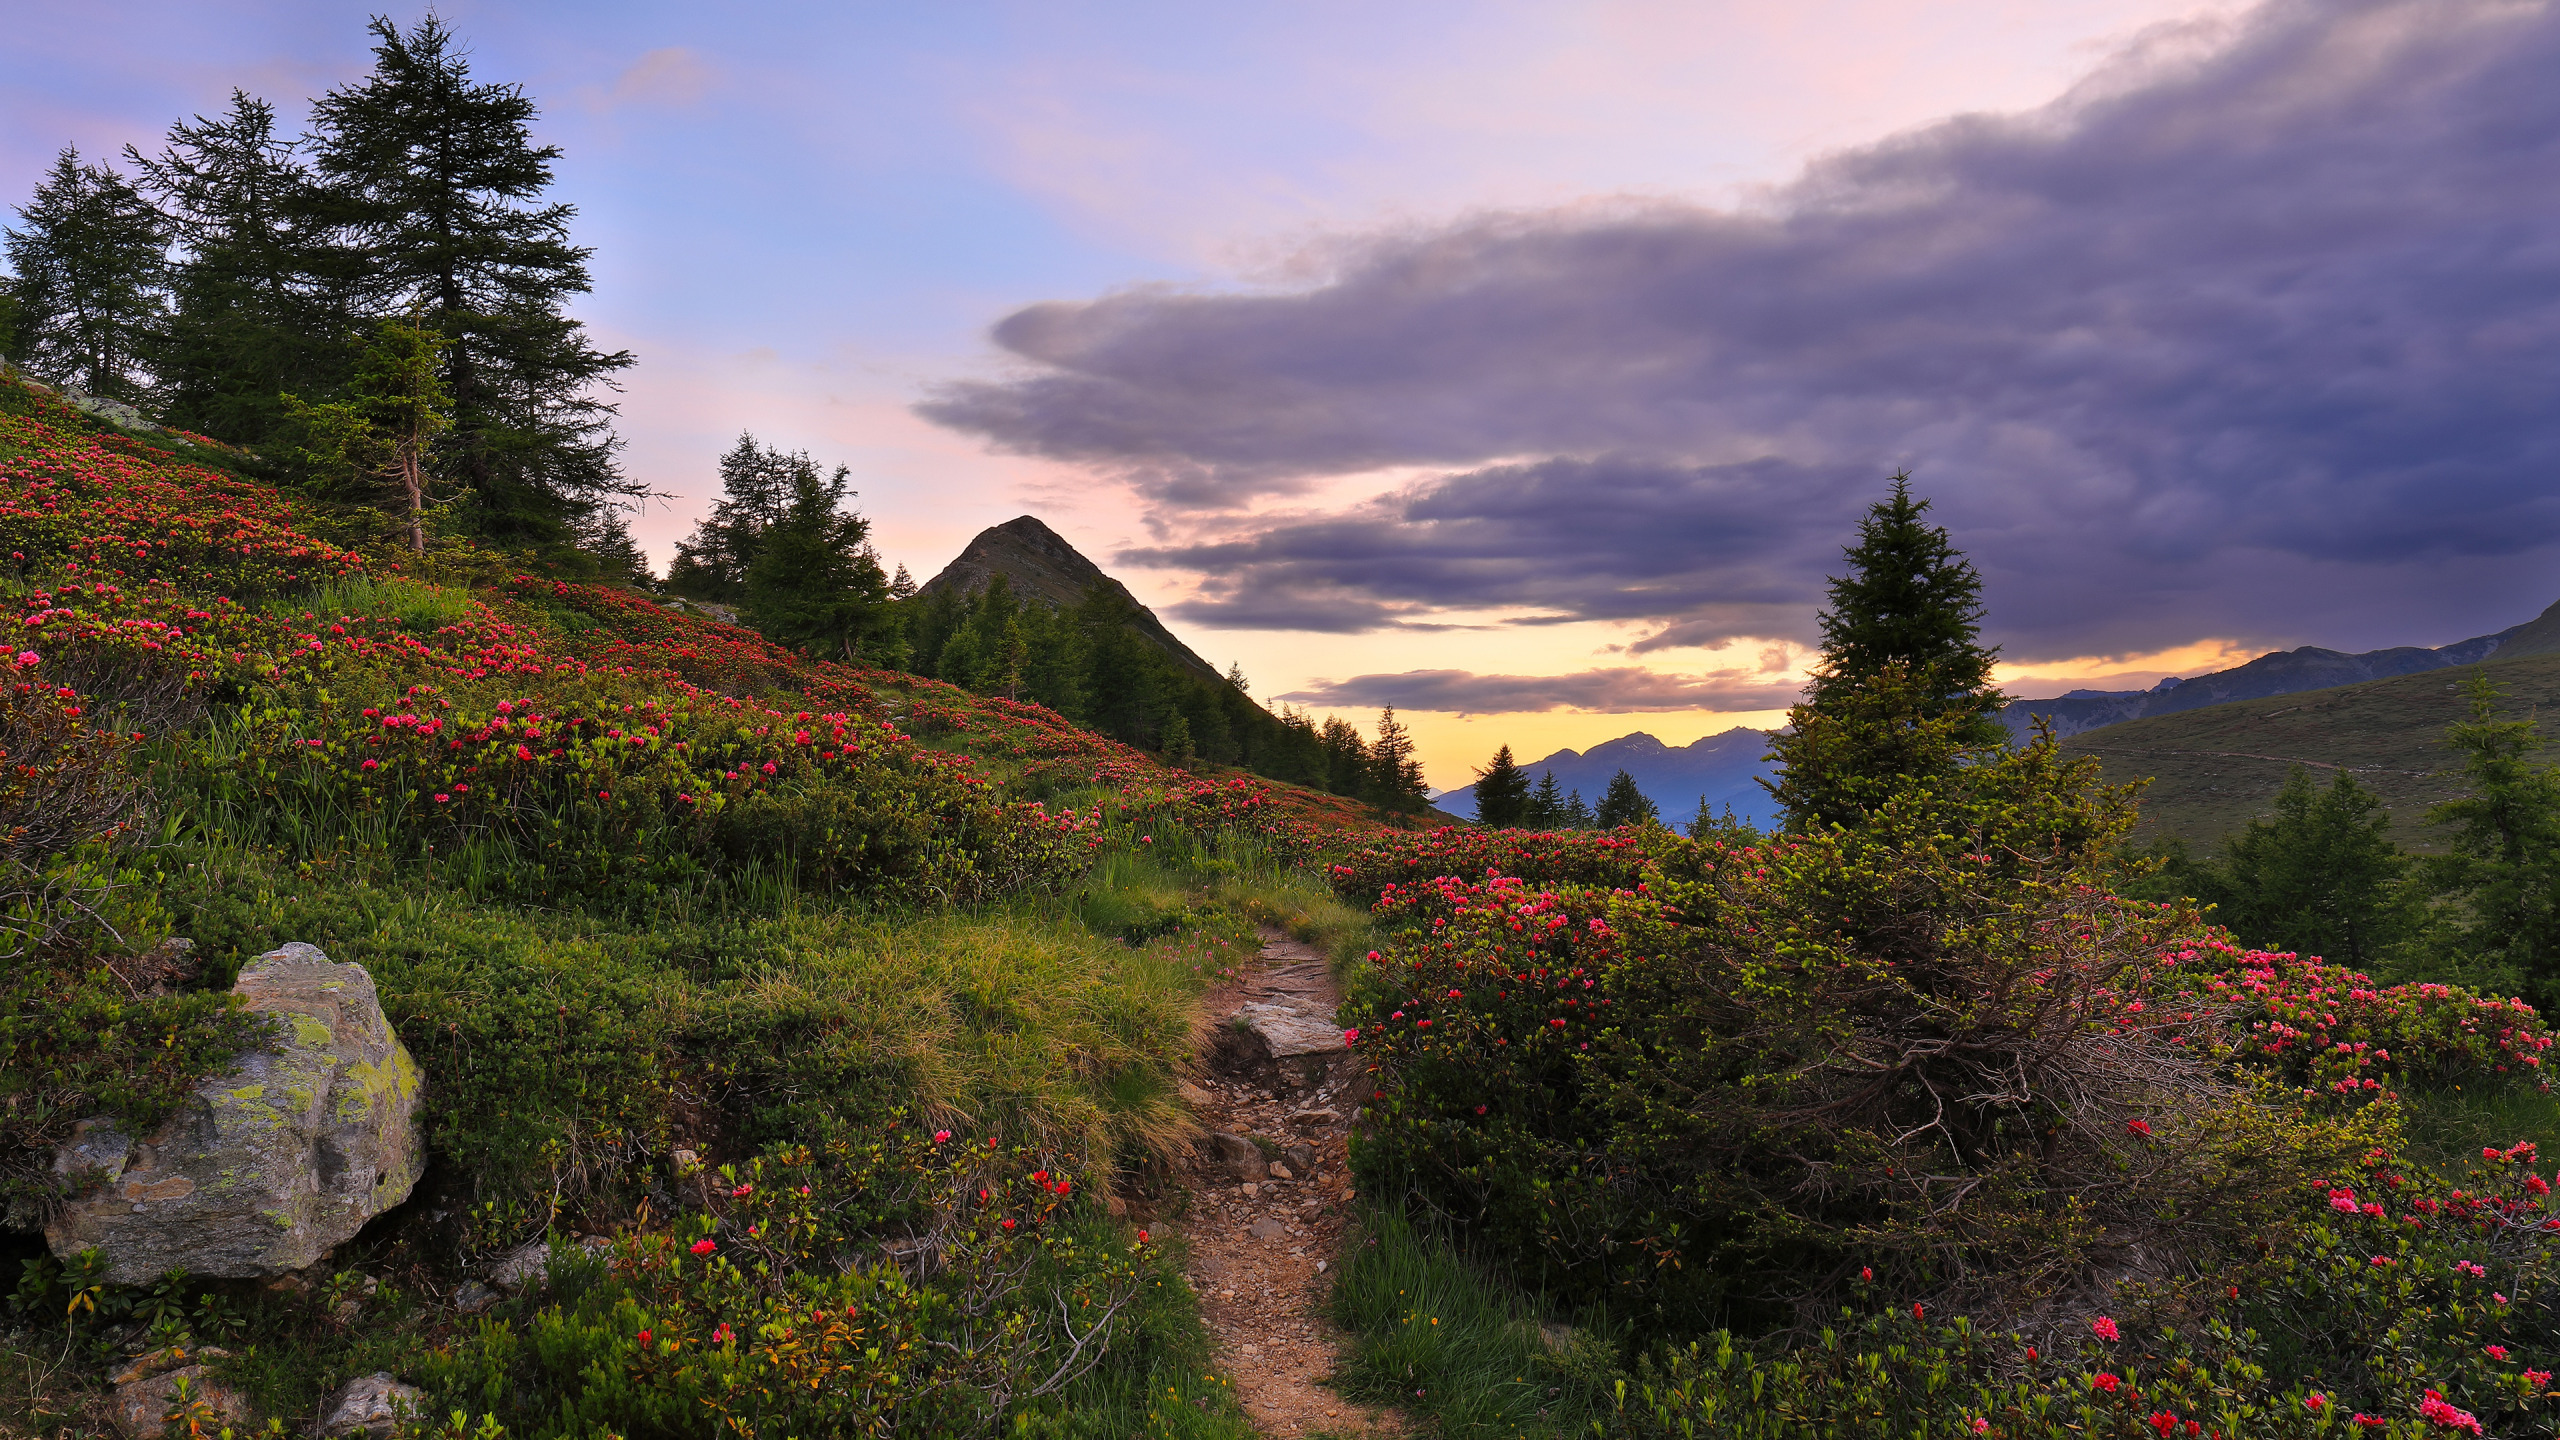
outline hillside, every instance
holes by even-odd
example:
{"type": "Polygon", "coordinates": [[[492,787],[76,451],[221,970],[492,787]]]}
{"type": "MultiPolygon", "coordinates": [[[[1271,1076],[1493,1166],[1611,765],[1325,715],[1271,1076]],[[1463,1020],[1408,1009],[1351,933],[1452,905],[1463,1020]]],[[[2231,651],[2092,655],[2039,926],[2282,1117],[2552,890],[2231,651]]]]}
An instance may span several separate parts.
{"type": "Polygon", "coordinates": [[[1137,601],[1124,584],[1101,569],[1036,517],[1025,515],[981,531],[955,559],[918,589],[924,596],[952,590],[963,596],[982,590],[995,575],[1005,575],[1017,597],[1035,597],[1056,609],[1073,608],[1097,583],[1126,600],[1133,613],[1130,625],[1188,670],[1211,682],[1223,679],[1222,672],[1191,650],[1147,607],[1137,601]]]}
{"type": "Polygon", "coordinates": [[[1172,1254],[1143,1235],[1199,1132],[1187,1084],[1209,997],[1271,925],[1344,947],[1361,924],[1300,862],[1375,832],[1366,806],[1237,774],[1183,772],[1047,711],[906,674],[808,660],[747,632],[452,540],[421,556],[367,548],[374,525],[261,483],[235,453],[185,437],[137,436],[0,376],[0,600],[14,626],[13,685],[0,688],[0,892],[0,1016],[0,1184],[63,1203],[85,1228],[31,1234],[21,1208],[0,1222],[0,1258],[25,1260],[21,1311],[63,1317],[45,1337],[0,1330],[1,1432],[104,1433],[121,1317],[149,1293],[231,1349],[184,1373],[225,1419],[319,1414],[337,1379],[396,1368],[436,1414],[472,1407],[484,1434],[659,1433],[646,1415],[700,1415],[686,1372],[638,1362],[786,1331],[823,1306],[789,1359],[832,1385],[714,1396],[745,1433],[952,1433],[940,1419],[982,1403],[1029,1421],[1075,1412],[1110,1434],[1146,1432],[1150,1406],[1182,1419],[1170,1432],[1233,1440],[1246,1430],[1172,1254]],[[243,1208],[224,1184],[109,1192],[128,1153],[214,1166],[205,1136],[266,1123],[268,1094],[325,1098],[319,1123],[364,1128],[357,1151],[272,1144],[247,1183],[278,1186],[278,1208],[243,1208]],[[326,1020],[272,1029],[257,1012],[279,967],[336,965],[326,1020]],[[919,1253],[937,1260],[855,1283],[838,1258],[919,1253]],[[576,1318],[537,1353],[520,1338],[556,1302],[576,1318]],[[303,1210],[348,1164],[340,1155],[398,1156],[303,1210]],[[319,1257],[330,1286],[260,1283],[319,1257]],[[360,1062],[324,1092],[341,1025],[360,1062]],[[297,1091],[257,1080],[281,1044],[297,1091]],[[945,1320],[967,1304],[1005,1322],[982,1332],[945,1320]],[[1088,1328],[1095,1304],[1124,1316],[1107,1339],[1088,1328]],[[1034,1391],[989,1381],[1036,1371],[1057,1383],[1034,1391]]]}
{"type": "MultiPolygon", "coordinates": [[[[2427,806],[2458,794],[2441,740],[2446,726],[2467,713],[2459,688],[2471,667],[2407,674],[2332,688],[2245,700],[2124,722],[2067,736],[2064,749],[2100,758],[2110,779],[2151,778],[2137,839],[2170,834],[2206,846],[2266,811],[2292,764],[2311,765],[2320,775],[2344,767],[2384,798],[2398,842],[2415,849],[2435,848],[2422,820],[2427,806]]],[[[2517,711],[2560,707],[2560,653],[2545,651],[2489,662],[2480,668],[2509,693],[2508,704],[2517,711]]]]}

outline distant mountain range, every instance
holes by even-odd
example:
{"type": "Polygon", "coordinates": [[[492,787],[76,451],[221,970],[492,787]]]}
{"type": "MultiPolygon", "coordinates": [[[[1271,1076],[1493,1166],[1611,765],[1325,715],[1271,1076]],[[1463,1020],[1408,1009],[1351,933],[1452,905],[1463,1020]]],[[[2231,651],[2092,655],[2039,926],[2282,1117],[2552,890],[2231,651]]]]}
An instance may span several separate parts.
{"type": "Polygon", "coordinates": [[[2503,660],[2560,651],[2560,602],[2531,621],[2439,648],[2399,647],[2352,654],[2311,646],[2269,653],[2238,667],[2190,679],[2169,678],[2150,690],[2119,692],[2076,690],[2054,699],[2013,702],[2001,718],[2022,738],[2031,731],[2033,716],[2049,717],[2056,736],[2068,736],[2103,726],[2226,703],[2335,687],[2475,663],[2494,657],[2503,660]]]}
{"type": "MultiPolygon", "coordinates": [[[[2148,690],[2116,692],[2078,690],[2053,699],[2015,701],[2000,717],[2021,738],[2031,733],[2034,716],[2048,716],[2058,737],[2075,736],[2107,726],[2237,702],[2365,683],[2496,659],[2500,661],[2560,653],[2560,602],[2532,621],[2438,648],[2398,647],[2352,654],[2313,646],[2269,653],[2238,667],[2191,678],[2171,678],[2148,690]]],[[[1715,810],[1730,804],[1738,817],[1763,825],[1775,814],[1758,780],[1765,775],[1766,732],[1740,727],[1677,748],[1640,731],[1577,753],[1569,748],[1522,766],[1533,779],[1551,769],[1564,790],[1578,789],[1593,804],[1617,770],[1624,768],[1669,823],[1686,822],[1703,796],[1715,810]]],[[[1471,819],[1475,800],[1471,784],[1433,797],[1438,808],[1471,819]]]]}
{"type": "Polygon", "coordinates": [[[996,574],[1005,574],[1016,597],[1035,598],[1060,609],[1075,607],[1096,582],[1118,592],[1135,609],[1134,627],[1187,669],[1213,681],[1223,679],[1222,673],[1179,640],[1149,608],[1138,602],[1123,583],[1112,577],[1036,517],[1025,515],[981,531],[953,561],[919,588],[921,594],[953,589],[964,596],[983,590],[996,574]]]}
{"type": "MultiPolygon", "coordinates": [[[[1768,771],[1761,760],[1768,746],[1767,732],[1740,726],[1677,748],[1641,731],[1580,751],[1565,748],[1538,760],[1521,763],[1532,780],[1552,770],[1562,791],[1579,791],[1587,803],[1596,805],[1617,770],[1625,769],[1643,793],[1656,804],[1666,824],[1683,825],[1694,815],[1702,795],[1718,811],[1730,805],[1738,817],[1762,825],[1773,813],[1768,794],[1756,781],[1768,771]]],[[[1466,819],[1474,816],[1474,788],[1471,784],[1433,797],[1434,806],[1466,819]]]]}

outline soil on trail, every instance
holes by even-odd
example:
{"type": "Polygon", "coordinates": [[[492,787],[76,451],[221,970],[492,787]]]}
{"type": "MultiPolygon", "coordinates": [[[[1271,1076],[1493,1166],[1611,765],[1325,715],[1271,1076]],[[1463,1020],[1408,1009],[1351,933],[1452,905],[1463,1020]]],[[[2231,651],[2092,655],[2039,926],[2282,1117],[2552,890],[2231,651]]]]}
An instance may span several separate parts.
{"type": "Polygon", "coordinates": [[[1320,952],[1268,929],[1256,965],[1239,981],[1209,993],[1203,1006],[1212,1028],[1202,1039],[1203,1081],[1185,1092],[1209,1138],[1190,1163],[1188,1211],[1167,1220],[1190,1244],[1190,1271],[1225,1370],[1234,1376],[1240,1401],[1257,1429],[1269,1435],[1397,1434],[1405,1428],[1396,1413],[1352,1404],[1328,1387],[1345,1343],[1325,1314],[1326,1293],[1351,1207],[1345,1144],[1365,1071],[1340,1050],[1290,1055],[1292,1029],[1307,1030],[1311,1016],[1330,1032],[1341,995],[1320,952]]]}

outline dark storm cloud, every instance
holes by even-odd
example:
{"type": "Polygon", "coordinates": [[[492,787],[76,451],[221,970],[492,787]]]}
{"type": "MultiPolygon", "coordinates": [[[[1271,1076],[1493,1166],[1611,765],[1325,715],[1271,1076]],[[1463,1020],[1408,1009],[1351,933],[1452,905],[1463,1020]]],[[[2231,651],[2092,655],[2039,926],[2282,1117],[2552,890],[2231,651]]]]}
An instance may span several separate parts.
{"type": "Polygon", "coordinates": [[[1844,533],[1843,490],[1908,463],[1988,577],[1993,627],[2020,657],[2153,646],[2237,631],[2348,642],[2423,639],[2448,625],[2524,618],[2560,587],[2550,564],[2560,524],[2560,9],[2480,0],[2325,0],[2270,5],[2210,53],[2126,58],[2043,113],[1958,119],[1828,161],[1748,213],[1673,206],[1490,219],[1368,243],[1322,288],[1281,296],[1138,291],[1027,309],[997,327],[999,342],[1039,368],[1018,381],[950,386],[924,413],[1008,447],[1121,471],[1174,527],[1315,477],[1399,464],[1471,470],[1348,514],[1290,518],[1142,557],[1211,574],[1192,619],[1262,624],[1320,600],[1326,628],[1392,624],[1421,607],[1511,602],[1592,617],[1656,616],[1669,637],[1721,637],[1790,605],[1796,618],[1756,633],[1795,634],[1844,533]]]}
{"type": "Polygon", "coordinates": [[[1516,625],[1558,624],[1558,617],[1638,620],[1677,613],[1702,632],[1692,644],[1799,629],[1819,593],[1820,567],[1872,485],[1772,461],[1695,467],[1627,456],[1489,468],[1407,488],[1346,514],[1263,524],[1220,539],[1119,552],[1121,563],[1201,572],[1200,594],[1171,611],[1191,623],[1230,628],[1293,628],[1344,632],[1413,624],[1439,607],[1520,608],[1516,625]]]}
{"type": "Polygon", "coordinates": [[[1429,670],[1356,676],[1346,680],[1322,682],[1276,699],[1316,707],[1369,708],[1388,706],[1424,711],[1495,714],[1566,709],[1607,713],[1692,711],[1702,709],[1728,712],[1783,708],[1796,701],[1798,682],[1771,683],[1766,677],[1730,671],[1690,677],[1665,675],[1632,666],[1553,676],[1479,675],[1457,670],[1429,670]]]}

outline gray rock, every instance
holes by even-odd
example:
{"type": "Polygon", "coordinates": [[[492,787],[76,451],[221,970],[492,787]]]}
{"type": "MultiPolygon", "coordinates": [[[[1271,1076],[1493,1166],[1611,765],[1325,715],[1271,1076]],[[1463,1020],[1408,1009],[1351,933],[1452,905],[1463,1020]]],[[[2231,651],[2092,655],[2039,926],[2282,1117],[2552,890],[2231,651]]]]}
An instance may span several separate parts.
{"type": "Polygon", "coordinates": [[[549,1248],[547,1241],[532,1241],[507,1253],[492,1265],[488,1275],[488,1283],[511,1296],[530,1286],[541,1285],[546,1277],[549,1248]]]}
{"type": "Polygon", "coordinates": [[[1300,1176],[1311,1175],[1316,1167],[1317,1156],[1313,1145],[1302,1142],[1284,1147],[1282,1154],[1283,1161],[1300,1176]]]}
{"type": "Polygon", "coordinates": [[[1318,1091],[1351,1074],[1361,1063],[1356,1053],[1348,1048],[1332,1015],[1314,1005],[1285,1002],[1247,1002],[1230,1017],[1229,1025],[1239,1039],[1225,1060],[1229,1068],[1266,1079],[1276,1098],[1285,1091],[1318,1091]]]}
{"type": "Polygon", "coordinates": [[[1212,1164],[1226,1169],[1242,1180],[1258,1179],[1267,1173],[1267,1163],[1259,1147],[1250,1140],[1228,1132],[1209,1132],[1200,1143],[1205,1159],[1212,1164]]]}
{"type": "Polygon", "coordinates": [[[1339,1113],[1331,1109],[1312,1109],[1293,1113],[1288,1118],[1288,1123],[1293,1127],[1301,1129],[1320,1129],[1338,1125],[1341,1120],[1339,1113]]]}
{"type": "Polygon", "coordinates": [[[1274,1180],[1293,1181],[1300,1177],[1286,1163],[1280,1162],[1273,1162],[1269,1168],[1269,1174],[1274,1180]]]}
{"type": "Polygon", "coordinates": [[[496,1305],[501,1297],[496,1290],[477,1281],[466,1281],[454,1292],[453,1305],[456,1312],[463,1315],[477,1315],[496,1305]]]}
{"type": "Polygon", "coordinates": [[[1257,1240],[1272,1241],[1287,1237],[1287,1230],[1279,1221],[1266,1217],[1253,1221],[1247,1228],[1248,1235],[1257,1240]]]}
{"type": "Polygon", "coordinates": [[[75,385],[66,390],[65,399],[76,409],[124,428],[152,433],[164,433],[164,427],[151,420],[130,404],[108,398],[90,395],[75,385]]]}
{"type": "Polygon", "coordinates": [[[388,1372],[378,1372],[351,1381],[330,1401],[319,1424],[310,1433],[326,1440],[341,1440],[362,1435],[372,1440],[388,1440],[404,1423],[421,1418],[425,1392],[400,1381],[388,1372]]]}
{"type": "Polygon", "coordinates": [[[359,965],[333,963],[316,947],[294,942],[249,962],[233,988],[250,1010],[278,1020],[276,1041],[201,1082],[176,1116],[151,1136],[135,1141],[104,1121],[87,1122],[53,1160],[56,1174],[95,1182],[63,1207],[45,1229],[53,1253],[64,1258],[94,1247],[104,1252],[112,1284],[146,1284],[177,1268],[202,1278],[265,1278],[308,1267],[410,1193],[423,1165],[424,1145],[416,1116],[421,1074],[383,1016],[370,975],[359,965]]]}

